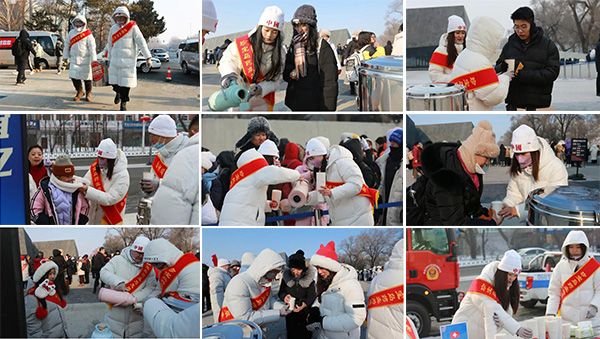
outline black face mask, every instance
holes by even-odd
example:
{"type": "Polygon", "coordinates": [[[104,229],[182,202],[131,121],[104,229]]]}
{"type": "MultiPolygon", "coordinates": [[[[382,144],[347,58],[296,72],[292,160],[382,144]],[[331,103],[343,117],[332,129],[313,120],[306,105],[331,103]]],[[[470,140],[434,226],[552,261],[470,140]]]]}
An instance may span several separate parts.
{"type": "Polygon", "coordinates": [[[390,157],[395,160],[401,160],[402,158],[403,153],[401,147],[390,147],[390,157]]]}

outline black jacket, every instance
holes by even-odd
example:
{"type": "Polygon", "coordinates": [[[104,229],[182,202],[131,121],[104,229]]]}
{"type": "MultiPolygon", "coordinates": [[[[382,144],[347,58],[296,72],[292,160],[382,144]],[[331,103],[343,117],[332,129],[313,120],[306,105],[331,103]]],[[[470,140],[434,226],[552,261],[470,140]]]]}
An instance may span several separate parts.
{"type": "Polygon", "coordinates": [[[596,68],[597,71],[600,75],[600,37],[599,40],[595,48],[596,52],[596,56],[595,60],[596,68]]]}
{"type": "Polygon", "coordinates": [[[338,73],[337,62],[333,50],[327,41],[320,39],[320,48],[317,53],[310,54],[306,51],[307,75],[296,80],[290,78],[290,72],[295,69],[294,47],[290,47],[286,56],[286,61],[283,74],[283,78],[288,84],[286,91],[285,104],[293,111],[335,111],[337,106],[338,88],[338,73]]]}
{"type": "MultiPolygon", "coordinates": [[[[52,211],[52,217],[50,217],[48,213],[41,212],[41,213],[32,216],[32,220],[35,224],[40,225],[58,225],[58,221],[56,217],[56,212],[53,199],[49,189],[50,177],[46,177],[40,180],[40,185],[41,191],[44,195],[49,204],[52,211]]],[[[75,224],[75,216],[77,203],[78,201],[79,191],[72,192],[71,211],[71,219],[70,224],[73,225],[75,224]]],[[[84,214],[80,214],[78,219],[80,225],[85,225],[89,220],[88,216],[84,214]]],[[[34,200],[37,194],[41,194],[39,190],[34,196],[32,200],[34,200]]]]}
{"type": "Polygon", "coordinates": [[[21,63],[28,62],[29,54],[30,52],[35,54],[35,51],[31,42],[29,39],[29,33],[24,29],[20,31],[19,37],[13,43],[21,43],[21,53],[19,56],[15,56],[15,63],[17,64],[21,63]]]}
{"type": "Polygon", "coordinates": [[[92,258],[92,271],[99,272],[105,264],[106,264],[107,260],[105,255],[99,252],[92,258]]]}
{"type": "Polygon", "coordinates": [[[508,95],[506,99],[506,103],[515,105],[522,108],[529,107],[549,107],[551,104],[553,83],[558,77],[560,68],[559,53],[557,47],[549,38],[544,35],[543,29],[539,27],[534,27],[532,32],[530,42],[527,44],[518,37],[516,33],[512,34],[503,48],[500,56],[496,63],[496,72],[506,71],[506,64],[503,62],[507,59],[515,59],[515,69],[521,62],[524,66],[510,82],[508,95]]]}
{"type": "Polygon", "coordinates": [[[497,226],[493,220],[477,219],[483,215],[487,216],[487,210],[480,205],[480,198],[483,191],[483,176],[478,174],[480,185],[479,191],[463,167],[457,153],[460,144],[450,143],[434,143],[425,148],[421,154],[422,167],[428,180],[425,192],[426,210],[425,225],[436,226],[460,226],[464,225],[483,226],[497,226]]]}
{"type": "MultiPolygon", "coordinates": [[[[361,171],[364,180],[366,185],[371,188],[376,188],[378,183],[376,175],[380,177],[380,173],[374,173],[373,169],[365,163],[361,142],[357,139],[350,139],[343,143],[342,146],[348,149],[352,153],[354,162],[358,165],[361,171]]],[[[377,166],[378,170],[380,168],[377,166]]]]}
{"type": "Polygon", "coordinates": [[[316,287],[314,277],[316,276],[315,267],[309,266],[302,274],[298,280],[294,280],[293,274],[291,272],[290,268],[288,268],[284,271],[278,295],[281,301],[284,301],[286,295],[289,294],[296,299],[296,305],[301,306],[303,302],[308,306],[302,311],[308,313],[316,297],[316,287]]]}

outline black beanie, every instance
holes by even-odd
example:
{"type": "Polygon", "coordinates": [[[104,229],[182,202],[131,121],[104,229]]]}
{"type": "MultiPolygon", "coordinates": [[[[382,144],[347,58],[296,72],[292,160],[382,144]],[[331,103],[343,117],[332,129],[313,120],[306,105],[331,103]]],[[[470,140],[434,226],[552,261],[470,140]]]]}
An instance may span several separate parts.
{"type": "Polygon", "coordinates": [[[316,28],[317,24],[317,16],[315,8],[313,6],[305,4],[299,7],[295,12],[292,21],[293,24],[297,24],[300,23],[310,25],[316,28]]]}
{"type": "Polygon", "coordinates": [[[295,254],[292,254],[289,258],[289,265],[287,265],[291,268],[301,269],[305,269],[306,267],[304,253],[302,250],[298,250],[295,254]]]}

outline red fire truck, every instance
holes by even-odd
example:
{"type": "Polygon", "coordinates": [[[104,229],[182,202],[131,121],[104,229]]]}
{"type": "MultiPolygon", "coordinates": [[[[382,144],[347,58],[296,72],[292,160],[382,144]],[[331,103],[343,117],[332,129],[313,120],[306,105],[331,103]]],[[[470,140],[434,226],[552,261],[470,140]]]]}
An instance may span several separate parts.
{"type": "Polygon", "coordinates": [[[457,289],[459,285],[459,267],[457,259],[457,250],[455,230],[442,228],[407,228],[407,283],[406,287],[407,301],[407,315],[414,322],[420,337],[426,337],[431,327],[431,316],[435,317],[438,322],[451,320],[459,305],[457,289]]]}

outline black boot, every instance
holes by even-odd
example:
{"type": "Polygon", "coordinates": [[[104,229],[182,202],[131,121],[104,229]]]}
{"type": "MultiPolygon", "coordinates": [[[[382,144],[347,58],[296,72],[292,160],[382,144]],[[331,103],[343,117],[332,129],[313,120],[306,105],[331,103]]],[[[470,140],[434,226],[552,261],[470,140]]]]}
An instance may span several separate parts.
{"type": "Polygon", "coordinates": [[[119,104],[121,102],[121,98],[120,93],[117,92],[114,100],[114,104],[119,104]]]}
{"type": "Polygon", "coordinates": [[[126,103],[125,101],[121,101],[120,110],[121,111],[127,111],[126,103]]]}

